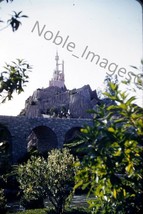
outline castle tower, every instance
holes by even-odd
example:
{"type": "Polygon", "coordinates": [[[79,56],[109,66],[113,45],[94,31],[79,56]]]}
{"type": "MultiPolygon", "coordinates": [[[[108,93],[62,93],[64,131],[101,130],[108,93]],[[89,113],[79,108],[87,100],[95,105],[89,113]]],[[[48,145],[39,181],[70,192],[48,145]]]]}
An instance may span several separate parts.
{"type": "Polygon", "coordinates": [[[56,52],[55,61],[56,59],[56,69],[54,70],[52,79],[49,81],[49,86],[56,86],[60,88],[64,88],[65,85],[64,84],[65,81],[64,76],[64,61],[62,61],[62,64],[59,64],[59,59],[58,52],[56,52]],[[59,66],[61,66],[61,70],[60,70],[59,66]]]}

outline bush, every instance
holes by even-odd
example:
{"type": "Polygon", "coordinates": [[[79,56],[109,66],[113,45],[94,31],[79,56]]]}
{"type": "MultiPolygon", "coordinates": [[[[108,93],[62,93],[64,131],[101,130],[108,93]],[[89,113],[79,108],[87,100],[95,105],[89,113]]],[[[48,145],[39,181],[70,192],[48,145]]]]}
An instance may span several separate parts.
{"type": "Polygon", "coordinates": [[[94,195],[93,200],[89,200],[90,208],[94,211],[91,213],[119,213],[121,214],[142,213],[143,207],[142,199],[143,199],[143,159],[143,109],[133,103],[135,101],[135,97],[128,98],[126,92],[120,91],[117,84],[110,83],[111,90],[115,92],[113,94],[107,93],[106,94],[111,100],[115,101],[115,104],[107,106],[99,106],[98,112],[94,111],[95,118],[94,119],[94,123],[92,127],[89,126],[81,130],[85,135],[84,139],[86,149],[88,153],[84,158],[83,163],[76,163],[80,167],[76,177],[76,188],[80,186],[84,189],[89,188],[89,194],[94,195]]]}
{"type": "Polygon", "coordinates": [[[56,150],[52,150],[49,154],[48,159],[48,165],[47,184],[47,191],[49,200],[51,201],[55,208],[57,213],[63,213],[65,205],[68,200],[73,192],[74,182],[75,171],[74,166],[75,161],[73,155],[71,154],[70,153],[68,149],[58,150],[57,148],[56,150]]]}
{"type": "Polygon", "coordinates": [[[25,204],[25,201],[28,209],[28,204],[30,204],[30,208],[32,208],[31,203],[33,204],[32,201],[37,200],[43,199],[47,197],[53,205],[57,213],[63,213],[65,206],[70,199],[70,196],[72,196],[74,184],[75,169],[74,166],[75,161],[73,156],[68,149],[59,150],[55,149],[48,153],[48,157],[46,161],[43,157],[36,157],[32,156],[30,160],[25,164],[18,166],[17,174],[18,172],[18,180],[20,184],[20,187],[23,191],[23,200],[25,204]]]}
{"type": "Polygon", "coordinates": [[[26,163],[22,165],[22,164],[19,165],[17,171],[18,177],[18,181],[20,185],[20,188],[23,192],[22,203],[28,210],[28,208],[32,209],[33,208],[37,208],[37,201],[41,201],[41,197],[43,199],[45,196],[45,189],[44,191],[45,185],[45,174],[47,170],[47,164],[43,157],[36,157],[32,156],[26,163]],[[35,204],[34,202],[35,200],[35,204]]]}

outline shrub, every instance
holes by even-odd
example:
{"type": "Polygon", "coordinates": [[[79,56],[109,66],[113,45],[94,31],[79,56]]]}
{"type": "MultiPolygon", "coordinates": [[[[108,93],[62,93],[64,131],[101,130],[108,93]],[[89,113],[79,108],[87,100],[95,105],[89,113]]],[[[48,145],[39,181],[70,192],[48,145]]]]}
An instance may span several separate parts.
{"type": "Polygon", "coordinates": [[[51,201],[55,208],[57,213],[63,213],[65,206],[65,205],[68,200],[70,196],[73,192],[74,182],[75,171],[74,166],[75,161],[73,155],[71,154],[70,153],[68,149],[58,150],[57,148],[56,150],[52,150],[49,154],[48,159],[48,171],[46,181],[47,179],[47,191],[49,200],[51,201]]]}
{"type": "Polygon", "coordinates": [[[37,157],[33,156],[26,163],[22,165],[22,164],[19,165],[17,171],[18,177],[18,181],[20,185],[20,189],[24,191],[23,192],[22,202],[26,209],[27,208],[37,208],[37,201],[41,201],[42,200],[40,199],[45,197],[45,189],[44,191],[45,183],[45,174],[47,170],[47,164],[43,157],[37,157]]]}
{"type": "Polygon", "coordinates": [[[35,200],[39,200],[48,197],[51,202],[53,205],[57,213],[63,213],[65,206],[73,192],[74,180],[75,172],[74,165],[75,161],[73,155],[69,153],[71,152],[67,149],[60,150],[56,149],[48,153],[48,157],[46,161],[43,157],[36,157],[32,156],[30,160],[29,159],[27,163],[19,165],[17,171],[18,176],[18,180],[20,184],[20,187],[23,191],[23,199],[27,204],[27,206],[30,202],[30,208],[32,208],[31,203],[35,200]]]}
{"type": "Polygon", "coordinates": [[[85,144],[85,148],[88,152],[82,163],[78,163],[81,169],[77,172],[76,181],[76,188],[80,186],[84,189],[88,187],[89,189],[89,194],[94,195],[93,200],[89,200],[90,207],[94,211],[91,213],[119,213],[121,214],[142,213],[143,207],[142,201],[143,197],[143,190],[142,186],[143,178],[143,127],[143,109],[133,103],[135,101],[135,97],[128,98],[126,93],[119,90],[117,84],[110,83],[110,87],[114,92],[113,94],[107,93],[106,94],[110,99],[115,101],[116,105],[103,106],[99,106],[98,112],[94,111],[95,117],[93,126],[81,130],[85,135],[84,139],[85,144]]]}

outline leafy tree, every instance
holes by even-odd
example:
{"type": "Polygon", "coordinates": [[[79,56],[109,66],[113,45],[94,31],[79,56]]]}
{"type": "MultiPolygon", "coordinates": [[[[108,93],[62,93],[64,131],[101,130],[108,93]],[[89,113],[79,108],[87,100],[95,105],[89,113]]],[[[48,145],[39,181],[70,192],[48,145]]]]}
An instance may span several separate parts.
{"type": "MultiPolygon", "coordinates": [[[[26,62],[23,60],[17,59],[17,62],[12,62],[11,64],[7,64],[7,62],[3,69],[5,70],[0,73],[0,95],[2,99],[2,102],[4,102],[8,99],[9,100],[11,99],[14,92],[18,93],[19,94],[24,91],[23,87],[24,87],[29,78],[27,72],[31,71],[31,66],[26,62]]],[[[2,131],[3,127],[4,126],[0,125],[0,174],[0,179],[2,183],[3,178],[3,174],[8,172],[10,168],[7,160],[9,159],[7,151],[8,145],[7,141],[3,141],[3,135],[7,134],[2,131]]],[[[29,17],[25,15],[21,15],[22,11],[21,11],[17,13],[14,10],[14,15],[7,21],[8,25],[0,30],[2,30],[8,27],[9,26],[11,26],[13,31],[14,31],[18,30],[21,23],[18,19],[25,18],[29,17]]],[[[2,185],[0,184],[0,213],[5,213],[6,211],[5,206],[6,208],[6,201],[2,185]]],[[[7,3],[11,1],[11,2],[14,0],[6,0],[7,3]]],[[[0,20],[0,24],[4,21],[0,20]]],[[[0,4],[2,1],[4,0],[0,0],[0,4]]]]}
{"type": "Polygon", "coordinates": [[[32,69],[30,65],[26,62],[23,60],[17,59],[17,62],[12,62],[11,64],[7,64],[7,62],[5,67],[4,65],[4,71],[1,72],[0,77],[0,95],[2,99],[2,102],[5,102],[7,98],[9,100],[11,99],[14,92],[18,93],[19,94],[24,91],[24,87],[26,83],[27,83],[29,78],[28,74],[31,70],[32,69]]]}
{"type": "MultiPolygon", "coordinates": [[[[134,74],[133,75],[135,76],[134,81],[134,83],[137,89],[138,87],[139,90],[143,90],[143,58],[141,61],[141,66],[139,68],[135,66],[130,66],[137,71],[140,71],[140,73],[136,74],[138,75],[134,74]]],[[[130,85],[130,81],[128,81],[124,82],[128,85],[130,85]]]]}
{"type": "Polygon", "coordinates": [[[54,207],[56,211],[56,213],[60,214],[64,212],[64,210],[66,203],[70,198],[70,194],[71,195],[73,191],[75,171],[74,166],[75,161],[73,155],[71,154],[70,153],[68,149],[59,150],[57,149],[50,152],[49,152],[47,160],[41,157],[36,157],[32,156],[30,160],[25,164],[21,165],[18,166],[17,175],[18,173],[18,180],[20,184],[20,188],[23,190],[23,194],[24,200],[29,201],[47,197],[50,200],[54,207]]]}
{"type": "MultiPolygon", "coordinates": [[[[10,64],[5,63],[7,64],[4,67],[4,71],[1,72],[0,77],[0,95],[2,103],[8,100],[12,99],[14,92],[15,92],[19,94],[24,91],[24,88],[29,79],[28,72],[31,71],[31,67],[28,63],[23,60],[17,59],[17,62],[13,62],[10,64]]],[[[2,181],[3,179],[4,174],[8,174],[11,169],[11,167],[9,159],[9,149],[8,138],[7,133],[2,125],[0,123],[0,180],[2,177],[2,181]]],[[[4,196],[2,191],[0,191],[0,193],[1,203],[5,204],[5,201],[4,196]]],[[[0,183],[0,189],[3,188],[0,183]]]]}
{"type": "Polygon", "coordinates": [[[115,93],[115,91],[110,87],[110,83],[118,84],[116,83],[118,83],[118,79],[117,75],[113,76],[111,76],[107,75],[105,78],[104,82],[105,86],[105,91],[109,93],[111,94],[109,95],[114,95],[115,93]]]}
{"type": "MultiPolygon", "coordinates": [[[[24,190],[23,191],[23,202],[26,207],[30,208],[32,208],[28,206],[32,204],[29,202],[39,200],[45,198],[45,174],[47,174],[47,164],[44,158],[42,157],[38,157],[32,156],[31,159],[28,160],[27,163],[22,165],[22,164],[18,166],[17,172],[18,176],[18,181],[20,184],[20,189],[24,190]]],[[[36,202],[35,205],[36,207],[36,202]]],[[[35,206],[34,208],[36,208],[35,206]]]]}
{"type": "Polygon", "coordinates": [[[135,97],[128,98],[127,93],[119,90],[119,85],[109,82],[110,89],[115,92],[112,94],[106,91],[105,95],[116,102],[116,105],[104,106],[103,109],[100,105],[97,112],[95,112],[94,125],[90,127],[87,127],[81,130],[85,135],[84,139],[85,147],[89,154],[84,157],[82,162],[77,164],[80,169],[77,173],[76,178],[76,188],[80,186],[84,189],[88,188],[89,190],[88,195],[94,195],[95,199],[89,200],[89,206],[92,210],[92,213],[117,213],[121,214],[142,213],[143,207],[142,201],[143,195],[143,142],[143,109],[135,104],[134,105],[135,97]]]}
{"type": "Polygon", "coordinates": [[[74,180],[75,172],[74,165],[75,161],[73,155],[71,154],[70,153],[68,149],[64,149],[61,151],[57,149],[56,150],[52,150],[49,154],[47,161],[48,163],[47,185],[47,192],[49,200],[51,201],[54,206],[57,213],[59,214],[64,212],[65,205],[67,201],[67,199],[69,199],[70,194],[73,193],[74,180]]]}
{"type": "MultiPolygon", "coordinates": [[[[17,62],[12,62],[12,64],[7,64],[7,62],[5,68],[4,66],[5,71],[2,71],[0,75],[0,96],[3,96],[1,95],[4,91],[5,92],[7,93],[3,100],[4,102],[7,98],[11,100],[13,92],[16,91],[18,94],[22,92],[24,84],[27,82],[28,78],[27,71],[30,71],[31,69],[30,65],[23,60],[17,59],[17,62]]],[[[21,23],[19,20],[21,18],[27,18],[28,16],[20,14],[22,13],[22,11],[18,12],[13,11],[14,15],[7,21],[9,23],[7,27],[10,25],[11,25],[13,31],[19,30],[18,29],[21,23]]],[[[12,0],[6,0],[7,3],[10,2],[14,1],[12,0]]],[[[3,1],[5,0],[0,0],[0,4],[3,1]]],[[[3,22],[1,19],[0,22],[3,22]]]]}

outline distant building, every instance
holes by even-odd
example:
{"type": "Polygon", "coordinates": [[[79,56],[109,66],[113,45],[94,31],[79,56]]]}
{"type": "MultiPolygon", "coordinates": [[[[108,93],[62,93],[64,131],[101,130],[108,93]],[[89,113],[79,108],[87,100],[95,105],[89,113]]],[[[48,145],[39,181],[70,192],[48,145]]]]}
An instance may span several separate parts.
{"type": "Polygon", "coordinates": [[[64,72],[64,61],[61,62],[63,63],[59,64],[59,57],[57,52],[55,58],[56,62],[56,69],[54,71],[52,79],[49,81],[49,86],[56,86],[60,88],[64,88],[65,86],[64,81],[65,83],[64,72]],[[61,69],[60,71],[59,67],[61,64],[61,69]]]}

